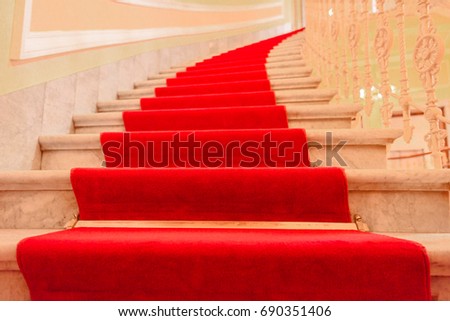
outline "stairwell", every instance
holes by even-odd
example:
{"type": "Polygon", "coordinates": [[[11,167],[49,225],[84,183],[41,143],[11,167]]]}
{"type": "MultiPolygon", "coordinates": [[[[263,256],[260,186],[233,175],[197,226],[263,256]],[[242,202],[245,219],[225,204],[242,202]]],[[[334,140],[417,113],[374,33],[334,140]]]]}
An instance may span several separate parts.
{"type": "MultiPolygon", "coordinates": [[[[378,129],[374,130],[352,128],[352,122],[362,107],[358,106],[332,103],[336,91],[332,88],[323,88],[320,81],[301,54],[302,35],[298,34],[272,50],[266,66],[277,103],[286,106],[290,128],[306,128],[311,160],[317,166],[344,166],[349,185],[349,199],[351,213],[362,217],[372,232],[394,236],[419,242],[427,248],[431,261],[432,293],[435,298],[441,300],[450,300],[450,172],[443,170],[424,171],[406,170],[386,170],[386,160],[389,145],[402,134],[399,130],[378,129]]],[[[99,133],[106,131],[124,131],[122,112],[140,109],[139,98],[153,96],[155,87],[165,86],[165,79],[185,70],[187,66],[175,66],[157,76],[151,76],[147,81],[136,83],[134,90],[117,92],[117,100],[98,102],[98,113],[75,116],[73,120],[75,130],[74,134],[41,136],[38,141],[42,152],[41,170],[0,172],[0,183],[1,211],[13,217],[13,221],[5,223],[0,232],[0,300],[25,300],[29,298],[28,289],[18,267],[15,256],[16,245],[23,238],[62,229],[77,215],[78,209],[70,181],[69,170],[74,167],[101,167],[103,162],[99,133]]]]}

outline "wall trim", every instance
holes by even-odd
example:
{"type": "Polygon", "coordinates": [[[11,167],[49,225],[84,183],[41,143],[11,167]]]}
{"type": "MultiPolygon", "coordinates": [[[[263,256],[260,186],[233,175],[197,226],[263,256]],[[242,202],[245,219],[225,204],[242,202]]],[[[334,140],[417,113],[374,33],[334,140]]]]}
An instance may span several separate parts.
{"type": "Polygon", "coordinates": [[[273,8],[282,6],[283,4],[281,0],[277,0],[269,3],[265,3],[252,5],[218,5],[210,4],[210,5],[190,3],[186,3],[174,0],[115,0],[115,2],[133,5],[157,8],[169,9],[173,9],[187,11],[223,12],[246,11],[265,9],[273,8]]]}
{"type": "MultiPolygon", "coordinates": [[[[254,20],[227,24],[189,27],[172,27],[141,29],[84,30],[82,31],[41,31],[37,32],[31,31],[31,24],[33,0],[25,0],[24,15],[20,45],[19,56],[12,59],[22,60],[69,52],[105,46],[117,45],[168,37],[184,35],[193,35],[233,30],[280,21],[280,23],[284,21],[284,13],[277,16],[254,20]]],[[[122,0],[125,1],[147,1],[145,0],[122,0]]]]}
{"type": "Polygon", "coordinates": [[[284,19],[282,15],[279,16],[263,19],[232,24],[220,25],[211,25],[199,27],[182,27],[160,28],[129,30],[103,30],[73,31],[25,32],[22,42],[22,46],[20,55],[20,59],[26,59],[73,51],[103,46],[122,44],[155,39],[165,37],[184,35],[190,35],[223,31],[237,29],[259,24],[264,24],[284,19]]]}

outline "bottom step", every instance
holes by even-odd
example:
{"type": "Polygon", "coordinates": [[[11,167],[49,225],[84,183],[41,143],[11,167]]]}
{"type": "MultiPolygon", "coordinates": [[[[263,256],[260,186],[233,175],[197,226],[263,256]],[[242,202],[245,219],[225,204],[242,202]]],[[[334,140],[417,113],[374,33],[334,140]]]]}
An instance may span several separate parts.
{"type": "MultiPolygon", "coordinates": [[[[27,285],[18,267],[16,259],[16,247],[19,241],[27,237],[48,233],[57,230],[32,230],[10,229],[0,229],[0,300],[28,300],[30,299],[27,285]]],[[[450,233],[437,234],[403,233],[390,233],[385,235],[391,236],[420,243],[426,248],[430,259],[432,277],[431,282],[433,298],[437,300],[450,300],[450,233]]]]}

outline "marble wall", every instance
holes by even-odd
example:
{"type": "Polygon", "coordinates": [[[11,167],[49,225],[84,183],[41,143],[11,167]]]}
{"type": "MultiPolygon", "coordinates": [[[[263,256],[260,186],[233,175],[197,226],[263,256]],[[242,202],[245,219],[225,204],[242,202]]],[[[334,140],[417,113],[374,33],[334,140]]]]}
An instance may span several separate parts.
{"type": "Polygon", "coordinates": [[[96,112],[96,101],[112,100],[116,98],[117,91],[122,90],[133,89],[133,82],[145,80],[148,76],[153,75],[172,66],[189,64],[197,60],[247,44],[274,36],[288,31],[286,24],[270,29],[215,40],[204,43],[196,43],[183,46],[167,48],[142,54],[65,77],[5,95],[0,97],[0,126],[1,130],[0,139],[0,149],[2,153],[0,160],[0,170],[19,170],[40,169],[41,163],[41,155],[38,143],[38,137],[43,134],[65,134],[73,132],[72,116],[96,112]]]}

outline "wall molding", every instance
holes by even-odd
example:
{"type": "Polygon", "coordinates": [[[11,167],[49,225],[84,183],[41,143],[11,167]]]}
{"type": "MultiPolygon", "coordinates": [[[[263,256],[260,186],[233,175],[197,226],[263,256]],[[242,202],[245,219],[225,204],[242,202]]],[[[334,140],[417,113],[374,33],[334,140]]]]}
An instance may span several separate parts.
{"type": "Polygon", "coordinates": [[[284,4],[281,0],[277,0],[269,3],[265,3],[252,5],[218,5],[212,4],[204,5],[206,4],[187,3],[179,1],[173,0],[114,0],[115,2],[139,6],[168,9],[173,9],[187,11],[217,12],[225,12],[246,11],[266,9],[280,7],[284,4]]]}
{"type": "Polygon", "coordinates": [[[185,35],[191,35],[237,29],[253,26],[257,24],[262,24],[279,21],[281,22],[284,16],[280,16],[252,21],[233,24],[205,26],[199,27],[184,27],[162,28],[143,29],[127,30],[100,30],[78,31],[62,31],[40,32],[26,32],[22,40],[20,59],[27,59],[56,54],[73,51],[104,46],[122,44],[141,41],[151,40],[165,37],[185,35]]]}
{"type": "MultiPolygon", "coordinates": [[[[105,46],[118,45],[161,38],[185,35],[192,35],[224,31],[233,30],[264,24],[279,22],[282,23],[285,17],[283,13],[277,16],[234,23],[215,25],[188,27],[171,27],[140,29],[125,29],[69,31],[31,31],[31,24],[33,0],[25,0],[24,15],[22,27],[22,36],[20,40],[20,50],[17,57],[12,58],[22,60],[75,51],[88,49],[105,46]]],[[[122,0],[125,1],[142,1],[147,2],[147,0],[122,0]]],[[[232,6],[235,8],[239,6],[232,6]]]]}

